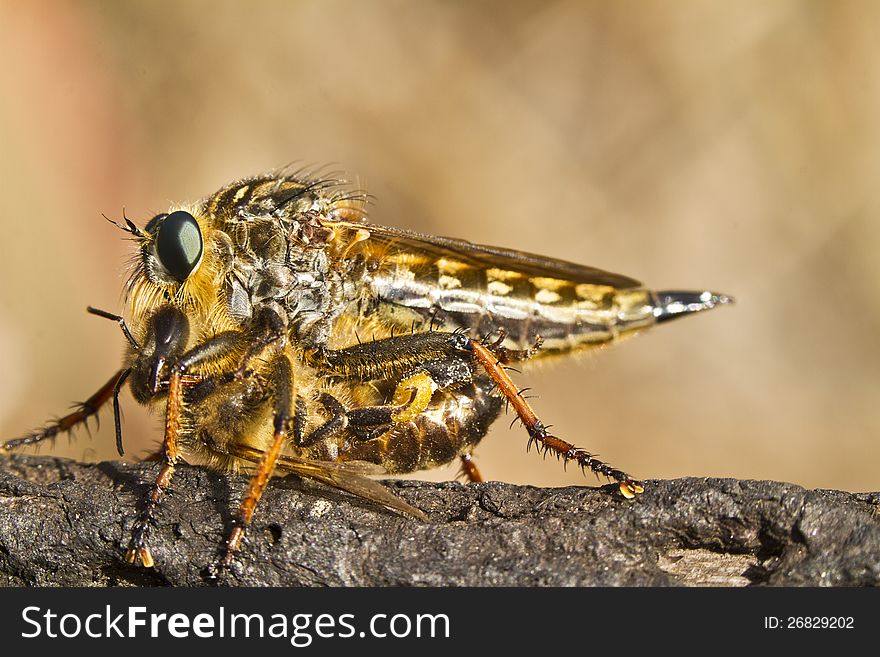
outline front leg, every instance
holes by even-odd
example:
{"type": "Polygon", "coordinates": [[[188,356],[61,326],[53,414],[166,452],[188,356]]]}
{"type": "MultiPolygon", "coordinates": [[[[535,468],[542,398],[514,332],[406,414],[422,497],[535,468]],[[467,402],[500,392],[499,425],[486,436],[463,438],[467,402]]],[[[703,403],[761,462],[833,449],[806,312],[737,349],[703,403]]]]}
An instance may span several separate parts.
{"type": "MultiPolygon", "coordinates": [[[[101,407],[112,398],[113,406],[117,447],[120,457],[124,455],[121,430],[121,421],[119,405],[119,396],[121,388],[131,373],[131,369],[123,369],[118,372],[94,394],[85,401],[77,404],[75,411],[36,430],[22,437],[9,440],[2,444],[2,449],[7,451],[23,446],[37,445],[46,440],[52,440],[60,433],[68,433],[81,424],[87,424],[89,417],[96,416],[101,407]]],[[[87,307],[89,313],[117,322],[126,338],[136,352],[142,348],[133,337],[124,319],[120,316],[90,307],[87,307]]]]}
{"type": "MultiPolygon", "coordinates": [[[[2,450],[9,451],[21,447],[35,445],[47,440],[55,439],[60,433],[70,432],[78,426],[87,422],[89,418],[96,415],[102,406],[112,399],[118,399],[119,388],[129,374],[129,370],[121,370],[113,375],[100,389],[85,401],[77,405],[73,412],[38,429],[24,436],[8,440],[2,444],[2,450]]],[[[115,402],[114,411],[119,402],[115,402]]],[[[119,431],[117,423],[117,436],[119,431]]],[[[121,444],[119,438],[117,442],[121,444]]]]}
{"type": "Polygon", "coordinates": [[[184,412],[183,386],[200,379],[188,376],[187,372],[201,364],[227,356],[240,350],[244,334],[235,330],[222,333],[195,347],[181,357],[171,366],[169,375],[164,438],[160,456],[163,465],[154,483],[150,488],[144,507],[134,524],[125,558],[128,563],[140,563],[146,567],[151,567],[155,564],[152,554],[147,544],[151,530],[155,524],[158,510],[165,492],[169,487],[179,458],[178,437],[182,424],[184,412]]]}

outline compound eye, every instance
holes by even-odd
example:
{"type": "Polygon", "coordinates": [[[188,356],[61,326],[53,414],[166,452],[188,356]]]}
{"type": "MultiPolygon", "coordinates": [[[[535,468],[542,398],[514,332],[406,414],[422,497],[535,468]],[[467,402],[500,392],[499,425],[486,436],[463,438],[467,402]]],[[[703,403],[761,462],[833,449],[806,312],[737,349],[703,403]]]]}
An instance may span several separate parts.
{"type": "Polygon", "coordinates": [[[184,282],[192,272],[201,258],[203,249],[203,242],[200,229],[194,217],[186,211],[175,211],[164,218],[159,226],[155,244],[156,254],[160,262],[170,276],[179,282],[184,282]]]}

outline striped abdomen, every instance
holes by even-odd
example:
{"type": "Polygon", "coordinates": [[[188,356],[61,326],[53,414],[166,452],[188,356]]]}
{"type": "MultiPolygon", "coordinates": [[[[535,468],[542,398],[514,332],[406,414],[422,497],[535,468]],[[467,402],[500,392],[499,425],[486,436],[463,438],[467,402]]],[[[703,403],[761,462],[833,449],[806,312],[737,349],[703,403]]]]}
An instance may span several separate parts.
{"type": "Polygon", "coordinates": [[[426,322],[434,321],[437,328],[468,328],[477,336],[503,330],[507,333],[507,347],[527,350],[539,335],[544,339],[543,353],[566,351],[588,344],[606,342],[622,333],[654,324],[656,301],[652,292],[640,287],[621,289],[608,285],[575,282],[559,278],[536,276],[501,268],[479,268],[448,260],[421,263],[416,255],[398,254],[387,259],[382,268],[370,277],[369,284],[381,305],[407,309],[426,322]]]}
{"type": "MultiPolygon", "coordinates": [[[[485,376],[477,376],[472,383],[456,389],[436,393],[431,404],[424,412],[413,419],[396,425],[380,438],[366,441],[354,441],[338,456],[342,460],[364,461],[380,465],[389,473],[406,473],[440,466],[452,461],[462,454],[470,453],[475,445],[482,439],[503,408],[503,398],[493,394],[494,384],[485,376]]],[[[324,454],[315,453],[310,458],[327,458],[324,454]]]]}

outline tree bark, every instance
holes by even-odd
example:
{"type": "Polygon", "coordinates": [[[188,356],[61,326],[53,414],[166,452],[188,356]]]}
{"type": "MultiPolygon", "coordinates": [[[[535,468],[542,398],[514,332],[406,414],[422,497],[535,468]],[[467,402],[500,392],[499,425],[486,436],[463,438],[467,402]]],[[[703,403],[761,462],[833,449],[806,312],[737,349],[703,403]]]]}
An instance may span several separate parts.
{"type": "MultiPolygon", "coordinates": [[[[273,480],[266,491],[235,567],[221,574],[219,584],[247,586],[414,586],[772,585],[859,586],[880,584],[880,494],[805,489],[785,482],[693,478],[646,482],[644,494],[626,501],[613,486],[544,489],[493,482],[472,485],[407,481],[386,482],[397,494],[429,515],[429,523],[411,519],[321,485],[290,476],[273,480]]],[[[128,464],[117,462],[83,464],[58,458],[17,455],[0,459],[0,584],[54,586],[154,585],[198,586],[216,582],[208,578],[209,566],[216,563],[226,528],[248,478],[185,465],[178,467],[150,541],[156,566],[148,569],[127,564],[122,559],[133,520],[158,469],[157,463],[128,464]]]]}

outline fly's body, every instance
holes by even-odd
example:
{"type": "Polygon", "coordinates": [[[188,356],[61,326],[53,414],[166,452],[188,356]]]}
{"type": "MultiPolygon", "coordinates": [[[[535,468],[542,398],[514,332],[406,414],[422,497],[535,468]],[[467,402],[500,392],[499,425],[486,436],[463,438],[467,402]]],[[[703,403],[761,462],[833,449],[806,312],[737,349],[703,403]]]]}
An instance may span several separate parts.
{"type": "Polygon", "coordinates": [[[363,475],[411,472],[460,459],[469,479],[481,480],[470,454],[508,403],[529,432],[529,443],[619,482],[621,492],[629,498],[642,491],[641,483],[548,432],[506,373],[505,363],[531,361],[607,343],[667,319],[713,307],[730,299],[710,292],[654,292],[627,277],[535,255],[384,227],[364,220],[364,194],[348,192],[336,182],[280,174],[234,182],[199,205],[173,208],[140,228],[129,220],[122,227],[138,245],[127,289],[127,317],[91,310],[120,323],[130,346],[122,369],[76,412],[32,434],[7,442],[6,449],[47,439],[84,421],[112,398],[120,453],[119,392],[127,384],[138,402],[165,408],[166,428],[160,456],[163,466],[132,532],[127,560],[154,563],[147,542],[163,495],[180,458],[229,469],[250,468],[254,476],[226,545],[224,563],[230,564],[269,477],[277,469],[299,473],[418,517],[424,515],[363,475]]]}

